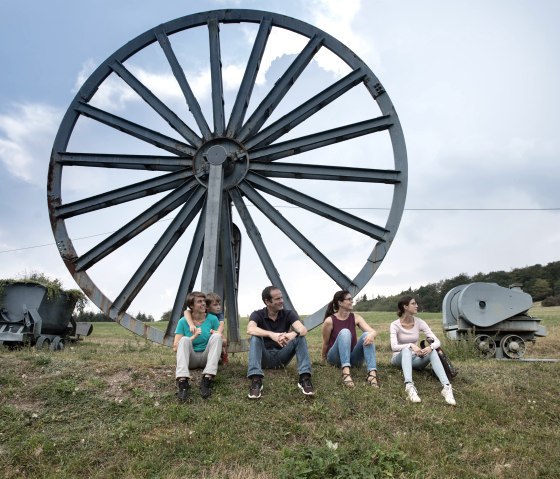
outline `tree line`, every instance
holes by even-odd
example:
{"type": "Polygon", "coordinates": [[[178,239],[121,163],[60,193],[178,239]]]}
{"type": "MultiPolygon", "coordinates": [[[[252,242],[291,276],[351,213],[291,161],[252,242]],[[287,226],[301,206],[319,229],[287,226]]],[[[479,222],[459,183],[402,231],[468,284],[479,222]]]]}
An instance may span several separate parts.
{"type": "Polygon", "coordinates": [[[503,271],[498,271],[487,273],[478,273],[473,276],[462,273],[455,277],[428,284],[415,289],[410,288],[395,295],[389,296],[378,296],[369,300],[366,295],[358,296],[355,306],[355,311],[396,311],[397,303],[400,297],[407,295],[414,296],[418,302],[420,311],[435,312],[441,312],[443,300],[448,291],[457,286],[477,282],[495,283],[506,288],[515,284],[521,286],[522,290],[531,295],[534,301],[542,301],[542,306],[553,306],[560,305],[560,260],[543,266],[539,264],[527,267],[514,269],[509,272],[503,271]]]}
{"type": "MultiPolygon", "coordinates": [[[[457,286],[474,282],[482,282],[495,283],[504,287],[508,287],[514,284],[520,285],[523,290],[531,295],[534,301],[542,301],[542,306],[551,306],[560,305],[560,260],[543,266],[539,264],[527,267],[514,269],[509,272],[503,271],[498,271],[487,273],[478,273],[473,276],[462,273],[455,277],[428,284],[415,289],[410,288],[395,295],[387,296],[378,296],[369,300],[365,294],[357,297],[355,307],[355,311],[396,311],[396,306],[399,298],[405,295],[414,296],[418,302],[420,311],[441,312],[443,300],[448,291],[457,286]]],[[[110,318],[101,312],[85,311],[79,311],[73,316],[78,322],[111,322],[110,318]]],[[[151,322],[155,321],[153,316],[140,312],[135,316],[138,321],[151,322]]],[[[164,312],[160,320],[169,322],[171,310],[164,312]]]]}
{"type": "MultiPolygon", "coordinates": [[[[77,311],[73,316],[74,320],[78,322],[113,322],[110,318],[102,312],[86,311],[77,311]]],[[[154,316],[145,314],[146,313],[139,312],[135,318],[140,321],[147,322],[155,322],[154,316]]]]}

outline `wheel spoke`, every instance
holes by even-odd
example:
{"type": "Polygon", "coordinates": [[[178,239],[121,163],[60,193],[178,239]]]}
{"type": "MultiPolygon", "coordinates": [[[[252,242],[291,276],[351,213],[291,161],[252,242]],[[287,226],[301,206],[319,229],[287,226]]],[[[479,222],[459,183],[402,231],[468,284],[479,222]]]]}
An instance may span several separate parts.
{"type": "Polygon", "coordinates": [[[182,143],[177,140],[122,118],[99,109],[83,102],[78,102],[75,110],[86,116],[139,139],[175,154],[192,158],[197,151],[189,145],[182,143]]]}
{"type": "Polygon", "coordinates": [[[346,167],[335,166],[313,165],[294,163],[271,162],[265,161],[253,161],[250,170],[266,177],[288,178],[301,179],[315,179],[337,181],[346,181],[376,183],[395,184],[400,183],[401,172],[394,170],[388,170],[346,167]]]}
{"type": "Polygon", "coordinates": [[[252,242],[271,284],[275,285],[283,291],[284,295],[284,302],[287,308],[293,310],[293,305],[284,286],[279,273],[275,266],[258,230],[243,200],[241,195],[237,189],[231,189],[230,195],[239,214],[243,222],[247,233],[252,242]]]}
{"type": "Polygon", "coordinates": [[[345,275],[305,237],[290,223],[251,186],[247,182],[242,182],[238,187],[249,200],[274,224],[287,236],[328,275],[343,289],[349,289],[353,284],[351,280],[345,275]]]}
{"type": "Polygon", "coordinates": [[[278,81],[276,83],[264,100],[258,106],[252,115],[239,132],[238,136],[238,140],[242,142],[251,136],[257,133],[289,90],[320,48],[322,44],[323,38],[318,35],[314,35],[278,81]]]}
{"type": "Polygon", "coordinates": [[[122,79],[147,103],[176,131],[195,147],[199,147],[202,142],[195,132],[190,128],[171,110],[160,100],[123,65],[118,61],[114,61],[108,66],[122,79]]]}
{"type": "Polygon", "coordinates": [[[190,197],[142,263],[126,286],[114,302],[112,308],[117,311],[119,315],[126,310],[158,267],[198,213],[202,206],[205,192],[202,188],[198,188],[190,197]]]}
{"type": "Polygon", "coordinates": [[[195,179],[191,179],[183,186],[177,189],[139,215],[131,221],[75,261],[75,266],[77,270],[86,270],[106,256],[130,240],[175,209],[191,195],[191,190],[199,184],[195,179]]]}
{"type": "Polygon", "coordinates": [[[205,212],[203,208],[195,231],[193,237],[181,279],[168,325],[166,331],[165,336],[170,338],[174,337],[177,324],[183,312],[183,308],[188,292],[193,290],[196,277],[201,265],[204,237],[205,212]]]}
{"type": "Polygon", "coordinates": [[[244,120],[254,86],[257,76],[259,68],[272,27],[270,18],[265,18],[261,23],[252,50],[230,117],[227,129],[227,137],[235,137],[244,120]]]}
{"type": "Polygon", "coordinates": [[[258,175],[249,172],[245,179],[254,187],[271,195],[290,203],[301,207],[318,215],[336,222],[344,226],[367,235],[379,241],[384,241],[388,231],[384,228],[366,221],[358,217],[345,212],[328,204],[311,197],[298,191],[258,175]]]}
{"type": "Polygon", "coordinates": [[[104,154],[80,153],[66,152],[53,155],[56,162],[62,165],[88,167],[130,169],[139,170],[162,171],[178,171],[192,166],[192,159],[178,158],[174,156],[138,155],[104,154]]]}
{"type": "Polygon", "coordinates": [[[159,32],[157,36],[158,41],[166,56],[167,60],[178,83],[182,91],[188,106],[205,140],[210,139],[212,135],[209,127],[205,119],[200,106],[186,78],[184,71],[180,65],[172,48],[169,39],[165,33],[159,32]]]}
{"type": "Polygon", "coordinates": [[[391,117],[387,115],[365,121],[356,123],[314,134],[279,143],[255,150],[250,151],[250,156],[252,160],[259,159],[265,159],[270,161],[281,158],[294,155],[315,149],[324,147],[335,143],[355,138],[372,133],[389,129],[393,123],[391,117]]]}
{"type": "Polygon", "coordinates": [[[69,218],[89,212],[113,206],[147,196],[170,190],[178,187],[184,183],[186,179],[193,176],[192,171],[184,170],[165,175],[152,179],[140,182],[81,200],[56,207],[55,212],[57,218],[69,218]]]}
{"type": "Polygon", "coordinates": [[[324,90],[315,96],[252,137],[245,142],[245,147],[248,149],[265,146],[271,143],[288,132],[301,123],[361,82],[366,76],[362,69],[356,69],[340,80],[324,90]]]}
{"type": "MultiPolygon", "coordinates": [[[[286,308],[295,309],[283,282],[273,260],[276,250],[271,244],[279,241],[305,259],[305,265],[356,296],[378,270],[393,241],[404,211],[407,183],[407,154],[400,122],[387,91],[367,65],[338,39],[302,21],[274,13],[251,10],[224,9],[190,15],[156,26],[124,44],[95,69],[78,91],[62,119],[52,150],[47,187],[49,217],[59,252],[68,270],[93,303],[119,324],[144,337],[170,346],[188,291],[199,287],[203,292],[214,291],[223,297],[232,353],[248,347],[239,330],[239,275],[242,234],[232,220],[234,206],[270,281],[284,291],[286,308]],[[268,202],[296,205],[308,218],[316,218],[352,235],[358,234],[371,246],[357,274],[345,275],[346,266],[331,256],[331,245],[316,244],[268,202]],[[192,243],[184,246],[181,276],[166,332],[136,321],[126,310],[131,305],[149,309],[151,289],[160,287],[152,273],[168,263],[183,241],[186,228],[189,235],[194,230],[192,243]],[[330,201],[321,181],[346,182],[347,187],[374,190],[390,203],[385,222],[349,212],[330,201]],[[117,298],[106,296],[88,275],[124,257],[133,242],[145,244],[148,254],[137,258],[133,277],[115,271],[123,288],[117,298]],[[262,94],[257,95],[257,80],[263,59],[268,56],[271,37],[278,32],[297,37],[302,42],[294,54],[286,51],[278,80],[262,94]],[[250,25],[254,40],[248,48],[235,41],[238,57],[248,55],[239,87],[229,98],[222,69],[222,44],[234,30],[243,31],[250,25]],[[68,232],[73,217],[80,225],[90,219],[89,212],[99,225],[107,214],[110,223],[117,214],[120,223],[82,255],[77,252],[68,232]],[[373,169],[376,153],[369,147],[367,156],[353,159],[352,166],[330,159],[337,143],[359,138],[375,147],[377,138],[382,140],[383,160],[394,160],[386,169],[373,169]],[[77,175],[90,175],[89,168],[110,168],[106,187],[90,195],[83,187],[75,202],[62,203],[62,188],[77,175]],[[202,35],[208,43],[207,66],[210,76],[210,98],[203,100],[193,93],[194,77],[188,73],[200,58],[190,41],[202,35]],[[172,73],[188,112],[167,101],[139,72],[161,73],[161,67],[172,73]],[[122,105],[124,110],[101,106],[114,81],[120,82],[140,103],[122,105]],[[343,78],[330,80],[326,69],[311,67],[318,52],[324,50],[348,70],[343,78]],[[348,120],[335,118],[326,111],[347,102],[348,120]],[[119,184],[114,174],[129,175],[136,170],[147,176],[119,184]],[[261,235],[269,220],[276,228],[270,246],[261,235]],[[160,227],[147,230],[164,217],[171,219],[162,237],[160,227]],[[312,75],[311,84],[299,85],[306,73],[312,75]],[[355,112],[354,103],[365,95],[366,99],[355,112]],[[114,140],[120,141],[119,149],[107,150],[114,140]],[[312,94],[300,91],[312,84],[312,94]],[[155,125],[144,115],[157,116],[155,125]],[[158,237],[146,246],[153,232],[158,237]],[[334,119],[326,124],[318,117],[334,119]],[[360,108],[371,111],[362,117],[360,108]],[[100,135],[97,141],[86,133],[100,135]],[[91,147],[93,141],[105,148],[91,147]]],[[[309,330],[322,323],[324,307],[304,319],[309,330]]],[[[510,354],[523,353],[518,345],[504,342],[510,354]]]]}
{"type": "Polygon", "coordinates": [[[223,85],[221,67],[220,37],[219,34],[219,24],[217,19],[210,19],[208,22],[209,35],[210,57],[211,82],[212,88],[212,95],[214,130],[215,135],[219,136],[223,136],[225,129],[224,98],[223,100],[223,85]]]}

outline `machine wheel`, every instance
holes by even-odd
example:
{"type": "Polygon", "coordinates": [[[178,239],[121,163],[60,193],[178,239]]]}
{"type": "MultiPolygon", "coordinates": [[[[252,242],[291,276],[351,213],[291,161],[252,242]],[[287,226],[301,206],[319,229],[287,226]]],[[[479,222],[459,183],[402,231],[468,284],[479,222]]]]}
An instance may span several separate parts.
{"type": "Polygon", "coordinates": [[[64,342],[61,337],[57,336],[52,340],[52,341],[49,348],[51,351],[59,351],[63,350],[65,346],[64,342]]]}
{"type": "Polygon", "coordinates": [[[43,350],[47,350],[49,349],[50,341],[48,337],[41,335],[40,335],[37,340],[35,345],[36,349],[40,351],[43,350]]]}
{"type": "Polygon", "coordinates": [[[496,352],[496,343],[492,337],[488,335],[484,334],[480,334],[475,336],[474,341],[476,350],[481,357],[486,358],[491,358],[495,356],[496,352]]]}
{"type": "Polygon", "coordinates": [[[519,359],[523,357],[525,353],[526,349],[526,344],[524,340],[519,335],[510,334],[502,338],[500,345],[502,349],[504,354],[508,357],[512,359],[519,359]]]}
{"type": "Polygon", "coordinates": [[[238,219],[253,246],[252,257],[261,263],[268,282],[282,288],[287,309],[296,309],[288,294],[320,279],[325,294],[317,295],[319,309],[305,320],[309,329],[322,323],[323,302],[337,289],[347,289],[355,296],[375,274],[393,242],[404,209],[408,175],[406,148],[399,118],[384,86],[361,59],[335,38],[313,26],[283,15],[263,11],[227,9],[189,15],[157,26],[125,44],[102,63],[83,84],[63,118],[53,146],[47,183],[50,220],[61,258],[88,298],[113,320],[155,342],[170,344],[188,292],[192,290],[200,272],[202,291],[223,294],[230,345],[239,341],[238,280],[239,246],[233,221],[238,219]],[[130,306],[150,291],[166,289],[175,295],[167,332],[148,327],[126,312],[130,306]],[[281,46],[283,35],[297,36],[299,50],[274,57],[274,75],[281,74],[267,92],[259,87],[258,75],[262,60],[268,58],[267,43],[272,36],[281,46]],[[198,94],[189,83],[197,69],[208,71],[210,91],[198,94]],[[284,284],[276,265],[285,257],[298,258],[298,271],[284,272],[292,282],[284,284]],[[239,87],[225,84],[222,68],[242,65],[239,87]],[[107,297],[103,279],[121,274],[119,289],[107,297]],[[318,68],[324,55],[341,67],[334,81],[330,70],[318,68]],[[331,256],[343,238],[349,255],[334,264],[331,256]],[[172,88],[150,85],[150,78],[165,76],[172,88]],[[246,50],[245,63],[232,64],[231,55],[246,50]],[[345,104],[342,115],[327,111],[334,102],[345,104]],[[200,51],[189,42],[192,37],[206,39],[200,51]],[[126,253],[139,243],[146,245],[141,255],[126,253]],[[89,234],[87,243],[75,244],[75,238],[89,234]],[[121,182],[107,190],[108,179],[121,182]],[[111,101],[115,92],[124,92],[118,101],[111,101]],[[301,279],[301,270],[316,276],[301,279]],[[162,279],[176,282],[162,288],[162,279]],[[169,254],[173,269],[163,262],[169,254]],[[108,231],[105,239],[91,238],[108,231]],[[276,208],[288,208],[284,217],[276,208]],[[179,94],[170,98],[171,89],[179,94]]]}

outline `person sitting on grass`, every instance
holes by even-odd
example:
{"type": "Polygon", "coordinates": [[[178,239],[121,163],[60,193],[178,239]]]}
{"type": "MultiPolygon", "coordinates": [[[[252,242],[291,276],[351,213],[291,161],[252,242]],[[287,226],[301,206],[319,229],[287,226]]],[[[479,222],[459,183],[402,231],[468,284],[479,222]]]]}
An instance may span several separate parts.
{"type": "Polygon", "coordinates": [[[415,403],[422,402],[412,380],[412,370],[423,370],[429,363],[443,387],[441,393],[448,404],[456,405],[451,385],[443,367],[441,360],[436,350],[441,344],[426,322],[415,316],[418,310],[417,300],[410,296],[403,296],[398,303],[398,319],[390,324],[390,341],[393,354],[391,361],[392,366],[401,367],[404,375],[405,389],[408,400],[415,403]],[[423,332],[426,338],[430,338],[434,341],[424,348],[418,347],[419,333],[423,332]]]}
{"type": "Polygon", "coordinates": [[[247,333],[251,336],[249,343],[248,372],[247,377],[251,380],[248,398],[253,399],[260,399],[262,390],[263,368],[275,369],[285,367],[295,355],[297,359],[299,378],[298,386],[304,395],[309,396],[315,395],[311,381],[311,364],[305,337],[307,330],[295,311],[284,309],[282,292],[278,287],[268,286],[262,291],[262,299],[265,304],[265,308],[253,312],[250,316],[247,329],[247,333]]]}
{"type": "MultiPolygon", "coordinates": [[[[219,325],[218,331],[222,336],[222,349],[219,364],[227,364],[229,360],[227,350],[227,341],[223,334],[224,328],[224,320],[221,303],[221,297],[216,293],[206,293],[206,307],[207,315],[214,315],[219,321],[220,327],[219,325]]],[[[190,313],[187,309],[184,314],[190,329],[191,333],[195,333],[195,327],[190,313]]]]}
{"type": "Polygon", "coordinates": [[[328,363],[341,368],[342,376],[342,381],[345,386],[353,388],[355,385],[350,372],[350,367],[359,367],[365,362],[367,371],[366,382],[375,388],[379,387],[377,375],[375,339],[377,332],[369,326],[362,316],[353,313],[353,297],[346,289],[335,293],[332,301],[328,304],[322,328],[323,345],[322,350],[322,356],[328,363]],[[356,332],[356,325],[363,331],[358,340],[356,332]]]}
{"type": "Polygon", "coordinates": [[[200,292],[190,292],[187,297],[187,306],[192,317],[194,332],[191,331],[184,316],[180,318],[175,333],[173,348],[176,353],[176,378],[179,400],[186,401],[188,397],[190,374],[190,369],[203,368],[202,376],[200,387],[201,396],[206,399],[211,397],[214,378],[216,374],[222,346],[222,336],[219,330],[220,322],[215,315],[206,315],[206,296],[200,292]]]}

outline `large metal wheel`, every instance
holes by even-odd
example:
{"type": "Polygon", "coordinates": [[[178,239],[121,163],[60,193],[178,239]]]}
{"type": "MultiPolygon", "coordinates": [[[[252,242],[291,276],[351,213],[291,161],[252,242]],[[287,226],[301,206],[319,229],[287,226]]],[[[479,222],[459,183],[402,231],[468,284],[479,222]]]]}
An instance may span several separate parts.
{"type": "Polygon", "coordinates": [[[61,337],[57,336],[55,336],[52,341],[49,347],[50,351],[60,351],[64,350],[65,346],[65,344],[61,337]]]}
{"type": "Polygon", "coordinates": [[[504,354],[508,357],[512,359],[519,359],[523,357],[525,353],[526,349],[526,345],[524,340],[519,336],[514,334],[510,334],[503,337],[500,343],[502,349],[504,354]]]}
{"type": "Polygon", "coordinates": [[[496,352],[496,343],[492,337],[486,334],[479,334],[474,337],[474,342],[476,350],[481,357],[486,358],[491,358],[495,356],[496,352]]]}
{"type": "Polygon", "coordinates": [[[50,340],[47,336],[40,335],[37,339],[35,346],[38,351],[45,351],[49,349],[50,345],[50,340]]]}
{"type": "MultiPolygon", "coordinates": [[[[247,234],[270,282],[283,289],[286,307],[295,309],[270,250],[265,237],[276,227],[288,248],[296,245],[303,258],[333,281],[331,291],[308,291],[320,301],[317,311],[305,320],[310,329],[322,322],[323,303],[337,287],[357,294],[377,271],[394,238],[403,213],[407,183],[407,156],[401,125],[387,92],[368,66],[338,40],[309,24],[277,14],[251,10],[220,10],[191,15],[162,24],[130,41],[104,61],[83,84],[65,114],[54,143],[48,175],[48,204],[51,224],[62,259],[80,287],[95,305],[123,326],[154,341],[170,345],[188,291],[192,290],[200,272],[201,290],[223,293],[231,350],[243,343],[239,336],[237,296],[239,285],[240,241],[247,234]],[[169,327],[165,333],[135,320],[127,311],[132,302],[146,290],[149,279],[188,230],[191,238],[180,249],[184,252],[169,327]],[[164,232],[150,237],[152,243],[144,258],[126,257],[136,268],[120,292],[112,291],[111,298],[102,291],[103,278],[93,278],[92,271],[101,264],[110,264],[116,275],[125,263],[111,259],[143,235],[155,224],[176,209],[175,215],[164,232]],[[306,222],[286,218],[267,197],[340,228],[330,243],[351,248],[353,235],[367,238],[369,247],[352,251],[352,259],[336,265],[329,258],[330,251],[312,238],[314,231],[305,231],[306,222]],[[254,35],[240,84],[230,101],[224,93],[223,50],[252,27],[254,35]],[[300,39],[300,53],[280,56],[274,65],[279,78],[265,94],[255,86],[269,40],[278,32],[300,39]],[[210,92],[205,115],[205,101],[189,83],[190,45],[180,43],[187,33],[206,36],[210,92]],[[71,238],[72,221],[104,228],[105,219],[118,217],[124,205],[138,204],[119,229],[80,254],[71,238]],[[143,65],[165,64],[174,87],[182,93],[182,108],[168,107],[166,95],[148,86],[149,78],[143,65]],[[128,174],[121,187],[92,194],[88,189],[98,171],[128,174]],[[320,54],[344,66],[345,72],[322,86],[323,71],[316,69],[320,54]],[[117,83],[139,102],[127,109],[106,100],[117,83]],[[343,209],[345,194],[336,193],[341,184],[362,200],[359,216],[343,209]],[[119,141],[117,151],[105,151],[107,142],[94,134],[103,128],[119,141]],[[319,85],[316,92],[296,93],[297,80],[307,75],[305,85],[319,85]],[[348,101],[348,106],[337,115],[329,114],[330,106],[348,101]],[[150,124],[138,111],[140,103],[156,119],[150,124]],[[236,219],[243,224],[244,234],[233,224],[236,219]],[[87,192],[82,197],[75,191],[84,186],[87,192]],[[373,218],[369,206],[378,206],[373,218]],[[220,40],[227,28],[228,41],[220,40]],[[150,177],[139,180],[138,171],[150,177]],[[376,201],[385,194],[385,204],[376,201]],[[229,35],[235,27],[239,36],[229,35]],[[71,200],[63,201],[63,191],[71,200]]],[[[303,270],[290,273],[299,277],[303,270]]]]}

